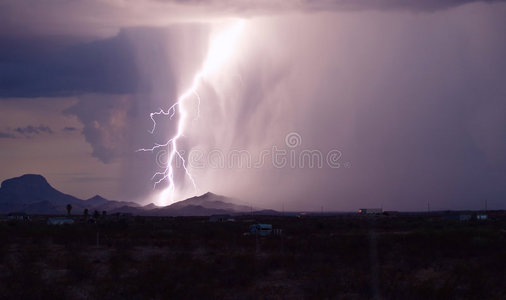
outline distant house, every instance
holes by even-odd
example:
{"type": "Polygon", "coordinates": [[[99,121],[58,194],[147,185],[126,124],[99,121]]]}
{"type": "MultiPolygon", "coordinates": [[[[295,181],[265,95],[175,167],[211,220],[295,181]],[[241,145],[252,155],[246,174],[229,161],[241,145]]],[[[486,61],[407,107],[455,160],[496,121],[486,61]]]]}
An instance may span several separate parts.
{"type": "Polygon", "coordinates": [[[272,231],[272,225],[270,224],[254,224],[250,226],[250,233],[254,235],[264,236],[268,236],[271,235],[272,231]]]}
{"type": "Polygon", "coordinates": [[[358,210],[359,214],[380,214],[382,213],[382,209],[380,208],[362,208],[358,210]]]}
{"type": "Polygon", "coordinates": [[[211,215],[209,218],[209,222],[223,222],[232,221],[234,220],[230,215],[226,214],[221,214],[219,215],[211,215]]]}
{"type": "Polygon", "coordinates": [[[54,217],[56,218],[50,218],[47,220],[47,224],[50,225],[58,225],[69,224],[73,224],[74,222],[74,220],[70,218],[58,217],[54,217]]]}
{"type": "Polygon", "coordinates": [[[488,219],[488,215],[486,214],[477,214],[476,217],[477,220],[486,220],[488,219]]]}
{"type": "Polygon", "coordinates": [[[7,215],[7,219],[10,220],[15,220],[26,221],[30,220],[30,216],[23,212],[12,212],[7,215]]]}

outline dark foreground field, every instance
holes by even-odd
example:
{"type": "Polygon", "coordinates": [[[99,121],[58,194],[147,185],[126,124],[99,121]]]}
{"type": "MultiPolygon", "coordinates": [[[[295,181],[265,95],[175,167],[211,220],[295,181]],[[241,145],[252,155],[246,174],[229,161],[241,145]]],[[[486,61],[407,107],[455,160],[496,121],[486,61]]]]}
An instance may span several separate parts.
{"type": "Polygon", "coordinates": [[[393,299],[506,299],[506,219],[499,213],[489,215],[489,220],[464,222],[445,220],[439,215],[408,215],[364,217],[354,215],[307,217],[267,217],[251,216],[237,217],[235,222],[210,223],[207,218],[161,218],[135,217],[127,219],[113,216],[104,217],[96,224],[88,224],[78,218],[75,225],[51,226],[45,224],[43,216],[30,222],[0,222],[0,299],[7,299],[300,299],[366,299],[370,298],[393,299]],[[283,230],[283,235],[259,238],[243,234],[253,222],[269,223],[283,230]],[[100,235],[97,247],[97,231],[100,235]]]}

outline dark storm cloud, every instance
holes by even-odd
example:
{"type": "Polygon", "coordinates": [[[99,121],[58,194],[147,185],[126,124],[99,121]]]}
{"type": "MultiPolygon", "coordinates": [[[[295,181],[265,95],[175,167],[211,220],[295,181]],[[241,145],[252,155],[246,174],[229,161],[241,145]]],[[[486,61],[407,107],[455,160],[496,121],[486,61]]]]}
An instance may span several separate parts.
{"type": "Polygon", "coordinates": [[[5,132],[0,133],[0,138],[16,138],[20,136],[27,137],[27,138],[33,136],[43,134],[53,134],[53,131],[49,126],[43,125],[36,126],[32,125],[27,125],[29,126],[13,128],[9,128],[7,133],[5,132]]]}
{"type": "Polygon", "coordinates": [[[415,12],[430,12],[471,3],[483,2],[488,3],[504,1],[502,0],[351,0],[261,0],[257,1],[237,0],[134,0],[114,1],[92,0],[49,0],[45,1],[33,0],[4,0],[0,5],[0,35],[36,35],[61,34],[73,36],[78,35],[109,35],[121,28],[136,26],[147,26],[165,24],[171,20],[187,20],[206,19],[231,16],[236,17],[246,17],[262,15],[270,15],[288,12],[370,10],[401,10],[415,12]]]}
{"type": "MultiPolygon", "coordinates": [[[[73,23],[72,15],[77,14],[76,18],[101,11],[121,12],[112,3],[97,1],[86,2],[82,1],[49,1],[40,7],[40,17],[28,20],[27,10],[31,1],[6,1],[0,13],[0,18],[5,23],[0,32],[0,97],[32,97],[76,95],[89,93],[124,94],[139,92],[140,75],[136,67],[133,50],[125,30],[112,37],[84,43],[74,34],[58,35],[23,34],[13,35],[13,31],[31,32],[35,29],[40,30],[55,23],[61,23],[63,28],[77,31],[81,27],[91,26],[90,32],[98,30],[95,26],[105,26],[95,24],[73,23]],[[54,15],[51,7],[57,7],[66,14],[54,15]],[[52,16],[47,19],[42,19],[45,11],[52,16]],[[25,18],[27,22],[17,23],[25,18]]],[[[207,1],[143,1],[141,7],[153,13],[153,18],[139,17],[135,24],[151,24],[157,13],[150,5],[177,4],[183,7],[205,7],[210,11],[236,12],[261,11],[272,13],[279,13],[285,10],[317,11],[322,10],[403,9],[415,11],[432,11],[474,2],[497,2],[501,0],[492,0],[474,1],[470,0],[420,1],[383,0],[379,1],[366,0],[304,1],[300,2],[270,1],[207,1]]],[[[118,18],[113,21],[108,26],[117,29],[132,26],[131,19],[118,18]]],[[[192,12],[185,12],[191,16],[192,12]]]]}
{"type": "Polygon", "coordinates": [[[1,132],[0,133],[0,139],[14,139],[17,137],[14,135],[9,133],[1,132]]]}
{"type": "Polygon", "coordinates": [[[176,3],[188,6],[197,6],[214,8],[214,10],[227,12],[234,11],[240,14],[241,12],[249,14],[272,13],[277,13],[290,10],[309,11],[327,11],[331,10],[338,11],[361,10],[403,10],[415,12],[428,12],[440,10],[475,2],[501,2],[505,0],[400,0],[314,0],[292,1],[248,1],[226,0],[205,1],[197,0],[156,0],[165,3],[176,3]]]}
{"type": "Polygon", "coordinates": [[[24,127],[9,128],[8,127],[6,131],[0,132],[0,138],[6,139],[7,138],[12,139],[21,138],[19,137],[29,138],[33,136],[44,134],[52,134],[54,133],[52,129],[48,126],[44,125],[35,126],[33,125],[29,125],[24,127]]]}
{"type": "Polygon", "coordinates": [[[30,126],[22,127],[15,128],[14,131],[23,135],[30,135],[34,134],[37,135],[43,133],[45,133],[52,134],[53,132],[50,127],[42,125],[36,126],[28,125],[30,126]]]}
{"type": "MultiPolygon", "coordinates": [[[[89,91],[85,94],[77,94],[78,102],[64,112],[76,116],[83,125],[82,133],[93,150],[92,155],[104,163],[110,163],[125,155],[133,154],[135,149],[153,142],[149,139],[143,138],[152,125],[149,113],[167,105],[178,96],[176,86],[179,80],[186,82],[201,63],[201,57],[206,50],[208,29],[201,25],[194,25],[178,26],[174,25],[169,28],[157,28],[143,27],[126,29],[119,34],[120,38],[131,41],[123,46],[130,48],[117,51],[127,51],[133,56],[128,64],[137,64],[136,75],[140,78],[130,85],[137,87],[134,92],[125,88],[124,93],[93,93],[89,91]],[[189,61],[173,59],[177,57],[185,57],[189,61]],[[195,54],[199,59],[193,59],[195,54]],[[139,140],[146,140],[140,144],[139,140]],[[173,72],[178,72],[176,77],[173,72]]],[[[118,80],[122,80],[121,75],[131,79],[131,74],[121,72],[117,74],[118,80]]],[[[115,36],[112,40],[119,39],[115,36]]]]}
{"type": "Polygon", "coordinates": [[[38,38],[30,39],[23,37],[18,39],[8,38],[0,38],[0,97],[35,97],[72,95],[86,93],[105,93],[109,94],[128,93],[136,91],[137,74],[131,49],[125,35],[121,33],[114,37],[87,43],[69,45],[65,38],[42,40],[38,38]]]}
{"type": "Polygon", "coordinates": [[[434,11],[462,5],[474,2],[500,2],[504,0],[421,0],[361,0],[307,0],[302,2],[309,7],[315,9],[326,9],[345,10],[362,9],[397,10],[420,11],[434,11]]]}
{"type": "Polygon", "coordinates": [[[66,126],[68,127],[64,127],[63,130],[63,131],[68,132],[74,132],[78,130],[76,127],[72,127],[66,126]]]}

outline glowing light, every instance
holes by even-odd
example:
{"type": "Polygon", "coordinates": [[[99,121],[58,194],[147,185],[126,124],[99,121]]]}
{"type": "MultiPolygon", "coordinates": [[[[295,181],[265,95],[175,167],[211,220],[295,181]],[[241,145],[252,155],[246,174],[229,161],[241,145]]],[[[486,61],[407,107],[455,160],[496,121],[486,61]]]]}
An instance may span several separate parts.
{"type": "Polygon", "coordinates": [[[210,76],[215,72],[230,58],[234,51],[234,46],[244,26],[244,20],[239,20],[232,26],[226,30],[211,38],[208,54],[201,68],[196,74],[193,79],[192,85],[181,95],[180,95],[175,103],[165,111],[162,109],[156,112],[151,113],[150,117],[153,122],[153,128],[148,132],[153,133],[156,129],[156,124],[155,117],[160,115],[167,116],[171,119],[177,113],[179,117],[176,134],[163,144],[154,144],[153,148],[141,149],[137,151],[148,151],[152,152],[157,149],[167,147],[169,154],[164,170],[155,173],[151,179],[155,181],[154,187],[166,179],[170,185],[159,194],[159,204],[166,205],[166,199],[170,198],[171,202],[174,202],[174,195],[176,188],[174,177],[174,165],[175,159],[180,159],[186,175],[190,180],[196,192],[197,190],[196,182],[187,168],[186,163],[178,147],[178,141],[183,135],[187,119],[187,113],[184,107],[185,102],[193,95],[198,99],[197,112],[197,119],[200,112],[200,97],[197,92],[200,83],[203,78],[210,76]]]}
{"type": "Polygon", "coordinates": [[[239,20],[233,27],[215,37],[211,43],[208,55],[201,72],[201,76],[206,76],[217,70],[233,53],[234,49],[234,45],[244,26],[244,20],[239,20]]]}

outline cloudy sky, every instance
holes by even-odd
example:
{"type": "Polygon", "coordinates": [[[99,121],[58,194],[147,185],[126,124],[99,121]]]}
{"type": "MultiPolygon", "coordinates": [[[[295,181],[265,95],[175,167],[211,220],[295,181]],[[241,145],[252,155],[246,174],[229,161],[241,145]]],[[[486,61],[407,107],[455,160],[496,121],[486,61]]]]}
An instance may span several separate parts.
{"type": "Polygon", "coordinates": [[[446,0],[411,1],[391,0],[210,1],[46,0],[5,0],[0,5],[0,180],[28,173],[42,174],[59,190],[83,198],[99,194],[110,199],[164,203],[159,194],[168,187],[165,181],[153,189],[152,175],[162,169],[168,153],[163,147],[152,153],[135,151],[168,141],[177,131],[179,115],[170,118],[156,115],[157,127],[152,135],[150,113],[169,108],[192,84],[193,77],[202,67],[214,38],[242,19],[245,25],[233,45],[226,45],[229,56],[199,84],[200,107],[196,96],[188,97],[185,107],[188,117],[178,145],[198,188],[194,189],[179,160],[175,165],[176,201],[209,191],[233,197],[257,207],[291,210],[355,210],[360,207],[382,207],[388,210],[426,210],[428,201],[432,209],[482,209],[486,200],[490,208],[506,208],[506,3],[502,1],[446,0]]]}

